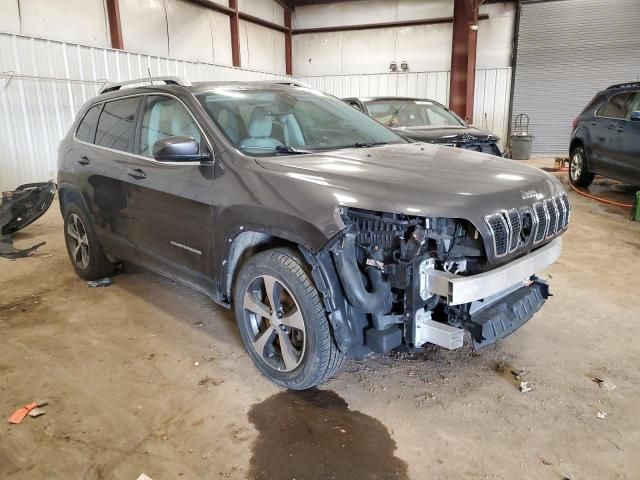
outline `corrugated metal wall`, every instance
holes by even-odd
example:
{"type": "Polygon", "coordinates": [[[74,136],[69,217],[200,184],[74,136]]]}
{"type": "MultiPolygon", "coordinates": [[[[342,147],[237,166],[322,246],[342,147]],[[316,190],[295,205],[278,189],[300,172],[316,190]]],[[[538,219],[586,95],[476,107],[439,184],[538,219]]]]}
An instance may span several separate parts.
{"type": "MultiPolygon", "coordinates": [[[[311,76],[296,76],[298,80],[318,89],[334,95],[340,98],[351,97],[383,96],[387,95],[429,98],[447,105],[449,98],[449,71],[444,71],[430,72],[386,73],[378,74],[311,76]]],[[[474,108],[474,124],[492,131],[504,139],[507,133],[511,79],[511,68],[506,68],[476,70],[474,108]]]]}
{"type": "Polygon", "coordinates": [[[263,80],[286,77],[262,72],[197,62],[183,61],[160,57],[129,53],[116,50],[90,47],[14,35],[0,34],[0,190],[11,189],[22,183],[47,180],[56,176],[57,146],[66,133],[78,110],[84,102],[96,94],[100,87],[107,82],[162,75],[179,75],[191,81],[210,80],[263,80]]]}
{"type": "Polygon", "coordinates": [[[596,92],[614,83],[638,80],[640,75],[640,35],[638,31],[640,24],[640,2],[636,0],[557,0],[552,2],[522,3],[518,40],[514,90],[513,115],[526,112],[531,118],[530,132],[534,134],[533,153],[565,153],[568,149],[572,122],[596,92]]]}

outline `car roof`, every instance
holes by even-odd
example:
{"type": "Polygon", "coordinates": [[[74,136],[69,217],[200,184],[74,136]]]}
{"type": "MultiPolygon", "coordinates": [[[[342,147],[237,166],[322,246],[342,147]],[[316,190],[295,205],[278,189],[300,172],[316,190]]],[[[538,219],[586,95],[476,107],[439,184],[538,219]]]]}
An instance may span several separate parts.
{"type": "Polygon", "coordinates": [[[600,93],[608,93],[624,91],[631,90],[636,90],[640,89],[640,82],[636,81],[637,82],[629,82],[617,84],[612,85],[601,91],[600,93]]]}
{"type": "Polygon", "coordinates": [[[428,101],[438,103],[440,103],[436,101],[428,98],[393,96],[377,96],[375,97],[349,97],[344,100],[358,100],[364,103],[375,101],[428,101]]]}

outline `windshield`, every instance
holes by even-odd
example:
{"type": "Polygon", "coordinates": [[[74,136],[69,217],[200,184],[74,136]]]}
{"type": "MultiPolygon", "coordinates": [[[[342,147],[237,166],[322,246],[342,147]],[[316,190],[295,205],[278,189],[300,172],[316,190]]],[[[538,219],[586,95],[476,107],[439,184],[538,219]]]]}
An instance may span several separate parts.
{"type": "Polygon", "coordinates": [[[226,137],[236,148],[250,155],[260,156],[279,154],[292,154],[352,147],[365,147],[390,143],[406,143],[399,136],[343,102],[323,93],[308,89],[296,87],[279,90],[261,90],[226,87],[199,94],[198,98],[208,114],[226,137]]]}
{"type": "Polygon", "coordinates": [[[425,100],[384,100],[379,101],[366,102],[366,107],[371,117],[377,120],[384,125],[395,128],[428,127],[458,127],[466,125],[457,116],[436,102],[425,100]]]}

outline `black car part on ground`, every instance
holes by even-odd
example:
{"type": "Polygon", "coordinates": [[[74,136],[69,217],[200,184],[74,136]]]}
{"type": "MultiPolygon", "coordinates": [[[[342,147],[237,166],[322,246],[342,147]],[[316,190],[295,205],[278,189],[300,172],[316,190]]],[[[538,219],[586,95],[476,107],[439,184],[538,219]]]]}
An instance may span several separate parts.
{"type": "Polygon", "coordinates": [[[45,243],[45,241],[26,249],[16,249],[13,245],[11,235],[34,222],[44,214],[52,204],[56,190],[56,184],[51,180],[47,182],[25,184],[20,186],[16,190],[2,192],[2,198],[0,206],[0,256],[12,259],[27,256],[45,243]]]}

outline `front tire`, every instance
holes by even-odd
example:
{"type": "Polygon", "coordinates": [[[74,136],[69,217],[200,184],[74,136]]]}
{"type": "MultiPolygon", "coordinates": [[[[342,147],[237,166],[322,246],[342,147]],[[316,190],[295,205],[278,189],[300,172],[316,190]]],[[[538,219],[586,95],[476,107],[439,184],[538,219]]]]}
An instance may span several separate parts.
{"type": "Polygon", "coordinates": [[[581,146],[577,146],[571,153],[569,168],[569,179],[571,184],[577,187],[586,187],[590,185],[594,178],[594,174],[589,172],[584,148],[581,146]]]}
{"type": "Polygon", "coordinates": [[[311,388],[329,379],[341,367],[345,355],[339,351],[333,338],[323,304],[309,274],[309,267],[295,251],[285,248],[278,248],[259,253],[251,258],[242,266],[234,286],[235,315],[244,345],[255,365],[268,379],[282,387],[294,390],[302,390],[311,388]]]}
{"type": "Polygon", "coordinates": [[[73,267],[78,276],[86,280],[96,280],[110,275],[114,270],[115,266],[106,257],[86,213],[81,207],[74,203],[70,203],[64,210],[64,234],[67,251],[73,267]]]}

